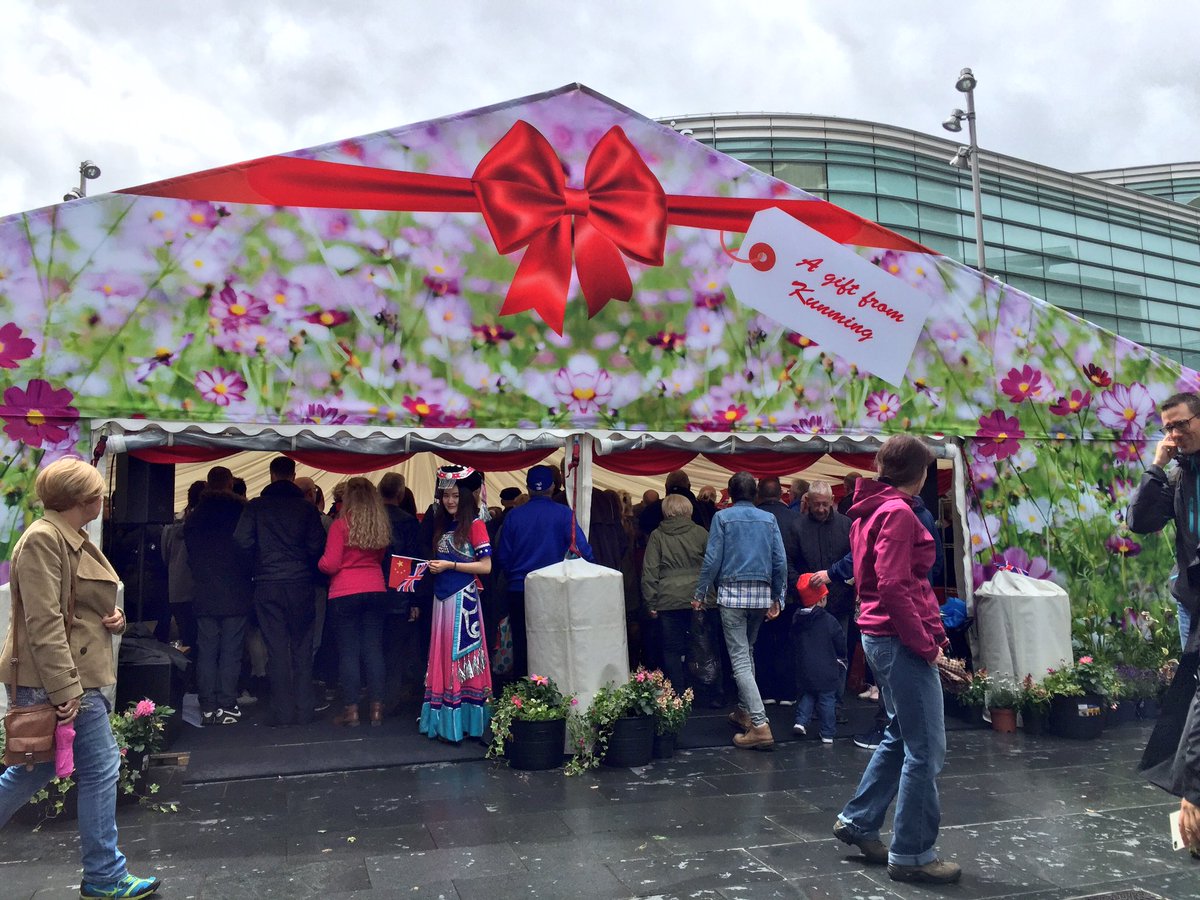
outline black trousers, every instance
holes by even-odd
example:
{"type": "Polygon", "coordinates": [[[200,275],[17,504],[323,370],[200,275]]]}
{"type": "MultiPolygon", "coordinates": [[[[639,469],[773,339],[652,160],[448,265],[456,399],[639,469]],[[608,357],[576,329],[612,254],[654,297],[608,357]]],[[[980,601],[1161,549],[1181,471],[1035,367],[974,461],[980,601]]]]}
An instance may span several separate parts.
{"type": "Polygon", "coordinates": [[[528,675],[528,646],[526,628],[526,611],[524,591],[514,591],[510,590],[507,595],[509,620],[513,647],[513,669],[511,676],[514,681],[528,675]]]}
{"type": "Polygon", "coordinates": [[[755,676],[761,696],[766,699],[797,701],[795,660],[790,633],[792,618],[797,607],[789,603],[775,620],[764,621],[759,630],[753,650],[755,676]]]}
{"type": "Polygon", "coordinates": [[[310,722],[314,715],[314,697],[312,681],[313,643],[315,624],[315,608],[312,581],[257,583],[255,587],[255,608],[268,654],[267,670],[270,687],[270,705],[272,724],[285,725],[310,722]]]}

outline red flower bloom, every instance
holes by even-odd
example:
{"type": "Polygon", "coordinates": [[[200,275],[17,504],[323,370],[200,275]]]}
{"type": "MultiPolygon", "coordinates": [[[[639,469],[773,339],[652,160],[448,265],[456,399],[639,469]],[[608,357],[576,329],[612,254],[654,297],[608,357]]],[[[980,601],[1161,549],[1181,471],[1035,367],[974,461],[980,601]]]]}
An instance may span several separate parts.
{"type": "Polygon", "coordinates": [[[1091,393],[1078,390],[1072,390],[1070,397],[1059,397],[1055,403],[1049,406],[1049,411],[1055,415],[1064,416],[1081,412],[1090,406],[1091,398],[1091,393]]]}
{"type": "Polygon", "coordinates": [[[1021,369],[1012,368],[1007,375],[1001,382],[1001,390],[1006,393],[1012,403],[1019,403],[1031,397],[1037,397],[1042,389],[1042,373],[1027,364],[1021,369]]]}
{"type": "Polygon", "coordinates": [[[669,352],[683,352],[686,340],[686,334],[679,333],[668,331],[661,331],[646,339],[649,344],[669,352]]]}
{"type": "Polygon", "coordinates": [[[32,356],[35,344],[32,339],[24,337],[20,328],[14,324],[8,323],[0,327],[0,368],[18,368],[18,361],[32,356]]]}
{"type": "Polygon", "coordinates": [[[35,379],[29,382],[26,388],[10,387],[3,393],[3,403],[0,407],[0,416],[5,422],[4,430],[13,440],[25,443],[32,447],[41,447],[44,443],[55,444],[67,439],[69,425],[79,418],[78,411],[72,406],[73,394],[69,389],[55,389],[47,380],[35,379]]]}
{"type": "Polygon", "coordinates": [[[786,337],[787,342],[803,349],[805,348],[819,346],[816,342],[804,336],[794,332],[789,332],[786,337]]]}
{"type": "Polygon", "coordinates": [[[318,310],[318,311],[305,316],[305,321],[331,328],[343,324],[349,320],[349,315],[341,310],[318,310]]]}
{"type": "Polygon", "coordinates": [[[1090,382],[1099,387],[1106,388],[1112,384],[1112,379],[1108,372],[1093,364],[1089,364],[1083,368],[1083,372],[1090,382]]]}
{"type": "Polygon", "coordinates": [[[1008,417],[1000,410],[994,410],[991,414],[983,416],[978,419],[979,429],[975,438],[979,441],[979,452],[984,456],[993,456],[998,460],[1004,459],[1018,452],[1020,448],[1019,439],[1026,437],[1016,417],[1008,417]]]}
{"type": "Polygon", "coordinates": [[[515,337],[515,333],[498,325],[472,325],[471,328],[476,338],[480,339],[484,343],[490,345],[496,345],[502,342],[510,340],[515,337]]]}
{"type": "Polygon", "coordinates": [[[440,405],[426,402],[422,397],[413,398],[405,395],[402,403],[403,407],[410,413],[422,420],[428,417],[432,416],[436,418],[441,416],[443,412],[440,405]]]}

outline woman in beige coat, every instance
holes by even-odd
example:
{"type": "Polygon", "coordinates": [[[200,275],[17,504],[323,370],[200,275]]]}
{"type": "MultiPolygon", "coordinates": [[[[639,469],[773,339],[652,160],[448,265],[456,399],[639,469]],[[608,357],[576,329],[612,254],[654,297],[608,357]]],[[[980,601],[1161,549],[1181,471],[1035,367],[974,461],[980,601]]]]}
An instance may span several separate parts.
{"type": "MultiPolygon", "coordinates": [[[[100,688],[116,683],[111,636],[125,631],[124,612],[116,606],[118,577],[107,559],[89,540],[82,529],[101,512],[105,483],[97,470],[78,458],[61,458],[39,472],[34,488],[46,511],[45,516],[28,527],[12,550],[10,586],[14,611],[21,610],[7,636],[2,659],[18,658],[16,695],[7,697],[12,707],[54,703],[60,722],[75,722],[74,757],[83,876],[80,897],[143,898],[155,893],[162,883],[156,878],[142,879],[128,874],[125,857],[118,849],[115,816],[119,755],[108,717],[111,710],[100,688]],[[67,622],[74,592],[74,616],[67,622]]],[[[54,762],[30,766],[12,766],[0,772],[0,827],[54,776],[54,762]]],[[[10,693],[13,671],[6,665],[2,676],[10,693]]]]}

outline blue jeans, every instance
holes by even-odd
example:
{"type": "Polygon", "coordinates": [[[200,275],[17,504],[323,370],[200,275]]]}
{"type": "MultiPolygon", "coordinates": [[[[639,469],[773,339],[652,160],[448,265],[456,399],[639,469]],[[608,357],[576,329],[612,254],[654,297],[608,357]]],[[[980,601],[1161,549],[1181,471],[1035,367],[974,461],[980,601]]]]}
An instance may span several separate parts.
{"type": "Polygon", "coordinates": [[[331,598],[328,602],[328,613],[336,633],[339,657],[339,677],[343,703],[348,706],[359,703],[362,670],[366,672],[368,697],[371,702],[383,702],[385,686],[385,664],[382,643],[386,611],[392,603],[390,595],[385,593],[361,593],[331,598]]]}
{"type": "Polygon", "coordinates": [[[818,693],[804,693],[800,695],[796,710],[795,723],[807,727],[815,708],[819,723],[819,733],[822,738],[833,738],[836,733],[836,708],[838,693],[832,690],[818,693]]]}
{"type": "Polygon", "coordinates": [[[838,817],[862,838],[877,839],[892,799],[897,800],[889,862],[896,865],[924,865],[936,858],[935,845],[940,821],[940,810],[936,779],[944,764],[946,745],[942,691],[936,668],[904,647],[898,638],[863,634],[863,648],[875,675],[889,716],[882,741],[874,752],[855,794],[838,817]]]}
{"type": "Polygon", "coordinates": [[[1186,649],[1186,647],[1191,628],[1191,618],[1190,614],[1185,606],[1177,601],[1177,608],[1178,620],[1181,643],[1181,648],[1186,649]]]}
{"type": "Polygon", "coordinates": [[[762,609],[744,609],[721,606],[719,609],[734,680],[738,691],[738,705],[748,713],[754,726],[762,725],[767,719],[754,674],[753,648],[759,629],[763,623],[766,611],[762,609]]]}
{"type": "MultiPolygon", "coordinates": [[[[73,776],[78,794],[78,823],[84,881],[95,884],[112,884],[127,875],[126,859],[117,846],[116,806],[119,754],[109,721],[109,706],[100,691],[89,688],[83,695],[80,711],[74,722],[76,734],[73,746],[76,770],[73,776]]],[[[11,816],[54,777],[53,762],[36,765],[31,771],[23,766],[9,767],[0,774],[0,826],[8,822],[11,816]]],[[[19,706],[47,702],[45,692],[32,688],[19,688],[13,704],[19,706]]]]}

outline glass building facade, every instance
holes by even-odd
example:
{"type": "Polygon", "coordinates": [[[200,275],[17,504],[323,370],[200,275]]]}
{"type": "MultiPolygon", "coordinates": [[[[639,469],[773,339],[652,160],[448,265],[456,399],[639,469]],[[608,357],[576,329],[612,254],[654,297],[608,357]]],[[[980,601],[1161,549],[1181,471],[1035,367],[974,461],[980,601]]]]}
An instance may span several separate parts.
{"type": "MultiPolygon", "coordinates": [[[[983,150],[979,151],[986,265],[991,275],[1194,368],[1200,368],[1200,163],[1072,174],[983,150]]],[[[977,260],[970,173],[947,164],[961,144],[904,129],[867,122],[811,116],[760,113],[678,116],[662,120],[708,145],[972,266],[977,260]]]]}

